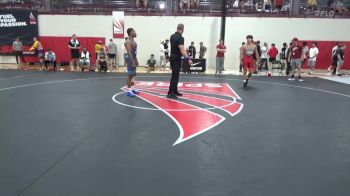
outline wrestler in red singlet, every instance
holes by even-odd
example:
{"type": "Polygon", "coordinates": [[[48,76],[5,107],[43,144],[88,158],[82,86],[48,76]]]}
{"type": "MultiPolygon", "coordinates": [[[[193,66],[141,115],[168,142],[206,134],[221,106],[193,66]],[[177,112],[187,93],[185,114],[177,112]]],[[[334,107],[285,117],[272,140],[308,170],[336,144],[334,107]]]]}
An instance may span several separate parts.
{"type": "Polygon", "coordinates": [[[249,35],[245,38],[247,38],[247,44],[242,48],[240,58],[242,62],[241,62],[243,65],[243,86],[246,87],[247,87],[248,81],[252,75],[255,71],[255,60],[258,62],[259,60],[259,55],[257,50],[257,46],[253,43],[253,36],[251,35],[249,35]],[[247,74],[248,70],[249,72],[248,77],[247,74]],[[255,54],[255,58],[254,57],[255,54]]]}

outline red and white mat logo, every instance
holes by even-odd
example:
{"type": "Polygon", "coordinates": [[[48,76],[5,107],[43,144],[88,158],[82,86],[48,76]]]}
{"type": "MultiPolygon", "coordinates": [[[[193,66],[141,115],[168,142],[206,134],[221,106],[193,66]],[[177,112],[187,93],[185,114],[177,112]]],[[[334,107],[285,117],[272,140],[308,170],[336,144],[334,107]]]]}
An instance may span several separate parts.
{"type": "MultiPolygon", "coordinates": [[[[235,91],[226,83],[205,83],[189,82],[179,83],[178,90],[183,93],[183,96],[176,100],[165,98],[168,91],[169,83],[165,82],[159,82],[139,81],[135,83],[136,89],[141,89],[141,93],[137,97],[155,106],[155,110],[160,110],[170,117],[175,123],[179,129],[180,135],[174,145],[181,143],[207,131],[221,124],[226,118],[219,114],[214,112],[214,110],[221,110],[228,114],[226,115],[231,118],[240,112],[243,108],[243,104],[238,102],[241,99],[235,91]]],[[[115,99],[118,94],[115,94],[112,99],[117,103],[121,103],[115,99]]],[[[126,91],[125,86],[121,90],[126,91]]],[[[137,109],[141,107],[133,107],[137,109]]]]}

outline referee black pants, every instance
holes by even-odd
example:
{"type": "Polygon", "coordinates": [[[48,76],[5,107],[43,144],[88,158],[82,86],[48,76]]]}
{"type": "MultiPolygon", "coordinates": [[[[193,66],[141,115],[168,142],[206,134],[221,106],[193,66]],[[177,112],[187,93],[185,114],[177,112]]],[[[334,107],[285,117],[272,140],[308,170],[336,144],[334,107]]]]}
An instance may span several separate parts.
{"type": "Polygon", "coordinates": [[[172,74],[170,83],[169,90],[168,94],[177,93],[178,91],[177,86],[178,88],[179,77],[181,66],[181,59],[174,59],[170,58],[170,65],[172,70],[172,74]]]}

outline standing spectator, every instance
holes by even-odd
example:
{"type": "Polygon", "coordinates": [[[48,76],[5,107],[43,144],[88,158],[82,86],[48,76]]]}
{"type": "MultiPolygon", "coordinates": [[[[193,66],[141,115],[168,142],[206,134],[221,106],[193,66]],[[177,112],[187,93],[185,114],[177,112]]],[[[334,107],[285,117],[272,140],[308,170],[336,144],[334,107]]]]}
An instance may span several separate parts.
{"type": "MultiPolygon", "coordinates": [[[[260,42],[258,39],[255,44],[257,48],[257,50],[259,57],[261,57],[261,53],[262,55],[261,50],[260,42]]],[[[260,63],[260,61],[256,60],[256,65],[255,63],[256,69],[256,74],[258,70],[261,70],[260,63]]]]}
{"type": "MultiPolygon", "coordinates": [[[[242,44],[240,48],[239,49],[240,53],[239,58],[243,57],[242,56],[243,53],[244,55],[244,51],[243,51],[245,47],[245,42],[242,42],[242,44]]],[[[240,63],[239,72],[242,72],[243,66],[243,59],[240,59],[240,63]]]]}
{"type": "Polygon", "coordinates": [[[169,61],[169,57],[170,59],[169,54],[169,39],[167,39],[164,44],[165,53],[166,63],[170,62],[169,61]]]}
{"type": "Polygon", "coordinates": [[[281,10],[283,6],[283,0],[275,0],[275,7],[278,15],[279,15],[281,10]]]}
{"type": "Polygon", "coordinates": [[[155,71],[156,61],[154,58],[154,54],[151,54],[151,56],[149,60],[147,62],[148,70],[147,71],[148,73],[152,71],[155,71]]]}
{"type": "Polygon", "coordinates": [[[290,60],[290,55],[293,45],[292,41],[289,45],[289,46],[286,53],[287,64],[286,75],[288,76],[291,70],[291,66],[290,64],[291,58],[290,60]]]}
{"type": "Polygon", "coordinates": [[[215,74],[222,74],[222,71],[224,71],[224,62],[226,50],[226,45],[225,47],[223,39],[220,39],[219,43],[216,47],[217,52],[216,59],[216,70],[215,74]]]}
{"type": "Polygon", "coordinates": [[[283,68],[286,66],[287,62],[286,58],[287,56],[286,54],[288,49],[287,44],[288,43],[283,43],[283,46],[281,50],[280,57],[281,64],[283,68]]]}
{"type": "Polygon", "coordinates": [[[164,41],[161,41],[160,46],[160,58],[159,67],[161,68],[163,67],[165,71],[166,60],[165,55],[164,41]]]}
{"type": "Polygon", "coordinates": [[[339,71],[342,65],[343,65],[344,59],[344,51],[345,47],[340,43],[337,43],[337,45],[332,51],[333,57],[332,68],[331,66],[332,70],[333,68],[332,75],[339,75],[339,71]]]}
{"type": "Polygon", "coordinates": [[[307,45],[307,42],[303,42],[303,46],[302,57],[302,64],[304,65],[308,56],[309,56],[309,49],[307,45]]]}
{"type": "Polygon", "coordinates": [[[201,59],[205,58],[205,55],[207,51],[207,49],[203,44],[203,42],[200,42],[200,47],[199,58],[201,59]]]}
{"type": "MultiPolygon", "coordinates": [[[[95,43],[95,51],[96,59],[98,59],[98,56],[100,52],[104,46],[103,47],[102,42],[100,39],[96,45],[95,43]]],[[[98,64],[98,62],[95,63],[98,64]]]]}
{"type": "Polygon", "coordinates": [[[72,37],[73,38],[69,41],[68,46],[71,50],[71,70],[77,69],[75,68],[79,66],[78,63],[79,65],[80,50],[79,52],[80,47],[80,43],[77,38],[75,33],[74,35],[73,33],[72,37]]]}
{"type": "Polygon", "coordinates": [[[315,42],[313,42],[313,44],[311,48],[310,47],[309,56],[308,64],[310,68],[310,72],[309,73],[310,75],[314,73],[315,66],[317,61],[317,57],[319,53],[319,49],[317,47],[317,43],[315,42]]]}
{"type": "Polygon", "coordinates": [[[91,56],[87,49],[88,48],[83,48],[83,50],[80,57],[80,66],[82,73],[86,67],[90,70],[88,71],[93,71],[93,69],[91,67],[91,56]]]}
{"type": "Polygon", "coordinates": [[[308,5],[308,8],[313,11],[314,10],[318,9],[317,8],[317,0],[309,0],[307,1],[308,5]]]}
{"type": "Polygon", "coordinates": [[[29,50],[30,51],[35,51],[38,56],[39,60],[40,68],[40,72],[43,68],[44,56],[44,49],[41,43],[37,38],[38,37],[34,37],[33,39],[34,43],[33,44],[29,50]]]}
{"type": "Polygon", "coordinates": [[[108,45],[108,53],[109,65],[114,68],[117,68],[117,47],[116,43],[113,42],[113,39],[110,39],[110,43],[108,45]]]}
{"type": "Polygon", "coordinates": [[[291,63],[291,69],[292,67],[291,74],[292,74],[290,78],[287,80],[293,81],[295,80],[294,75],[295,77],[295,69],[299,70],[298,71],[299,78],[298,81],[300,82],[304,81],[301,77],[301,68],[302,60],[303,48],[299,43],[298,39],[297,38],[293,38],[293,45],[289,55],[290,55],[291,63]]]}
{"type": "Polygon", "coordinates": [[[57,66],[56,68],[57,63],[56,58],[56,54],[49,48],[47,52],[45,54],[45,64],[46,70],[49,70],[48,65],[48,64],[52,64],[53,66],[53,70],[56,71],[57,71],[57,66]]]}
{"type": "Polygon", "coordinates": [[[193,58],[195,58],[196,54],[196,49],[194,45],[194,42],[191,42],[191,45],[189,47],[189,56],[193,58]]]}
{"type": "Polygon", "coordinates": [[[272,67],[273,65],[276,61],[277,56],[279,51],[278,50],[275,46],[274,42],[273,44],[272,42],[271,47],[268,52],[269,58],[269,64],[268,69],[269,67],[268,76],[270,77],[272,73],[271,74],[272,70],[272,67]]]}
{"type": "Polygon", "coordinates": [[[148,0],[136,0],[136,7],[139,8],[142,6],[144,6],[144,8],[147,8],[148,4],[148,0]]]}
{"type": "Polygon", "coordinates": [[[268,58],[268,44],[265,42],[263,46],[261,48],[261,60],[260,65],[261,69],[269,70],[268,69],[268,64],[267,66],[268,62],[267,60],[268,58]]]}
{"type": "Polygon", "coordinates": [[[15,54],[16,60],[18,67],[19,70],[20,66],[19,56],[22,60],[24,64],[25,62],[25,60],[23,56],[23,43],[21,42],[19,37],[18,36],[14,42],[13,41],[12,47],[13,45],[13,50],[15,54]]]}
{"type": "Polygon", "coordinates": [[[128,55],[127,50],[125,46],[126,41],[127,43],[128,37],[125,37],[125,41],[123,45],[122,44],[123,51],[124,63],[124,67],[127,67],[127,61],[128,55]]]}

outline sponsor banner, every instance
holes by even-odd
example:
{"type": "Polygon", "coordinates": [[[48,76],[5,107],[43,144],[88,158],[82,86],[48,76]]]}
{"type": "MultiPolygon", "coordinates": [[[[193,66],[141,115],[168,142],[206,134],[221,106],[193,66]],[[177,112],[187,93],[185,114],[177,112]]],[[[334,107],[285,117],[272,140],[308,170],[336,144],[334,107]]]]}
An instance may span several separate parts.
{"type": "Polygon", "coordinates": [[[122,39],[124,38],[124,12],[115,11],[112,13],[113,17],[113,38],[122,39]]]}
{"type": "Polygon", "coordinates": [[[12,45],[13,41],[19,36],[24,45],[31,45],[33,41],[33,37],[38,37],[38,20],[37,22],[38,15],[36,10],[0,10],[0,46],[12,45]]]}

